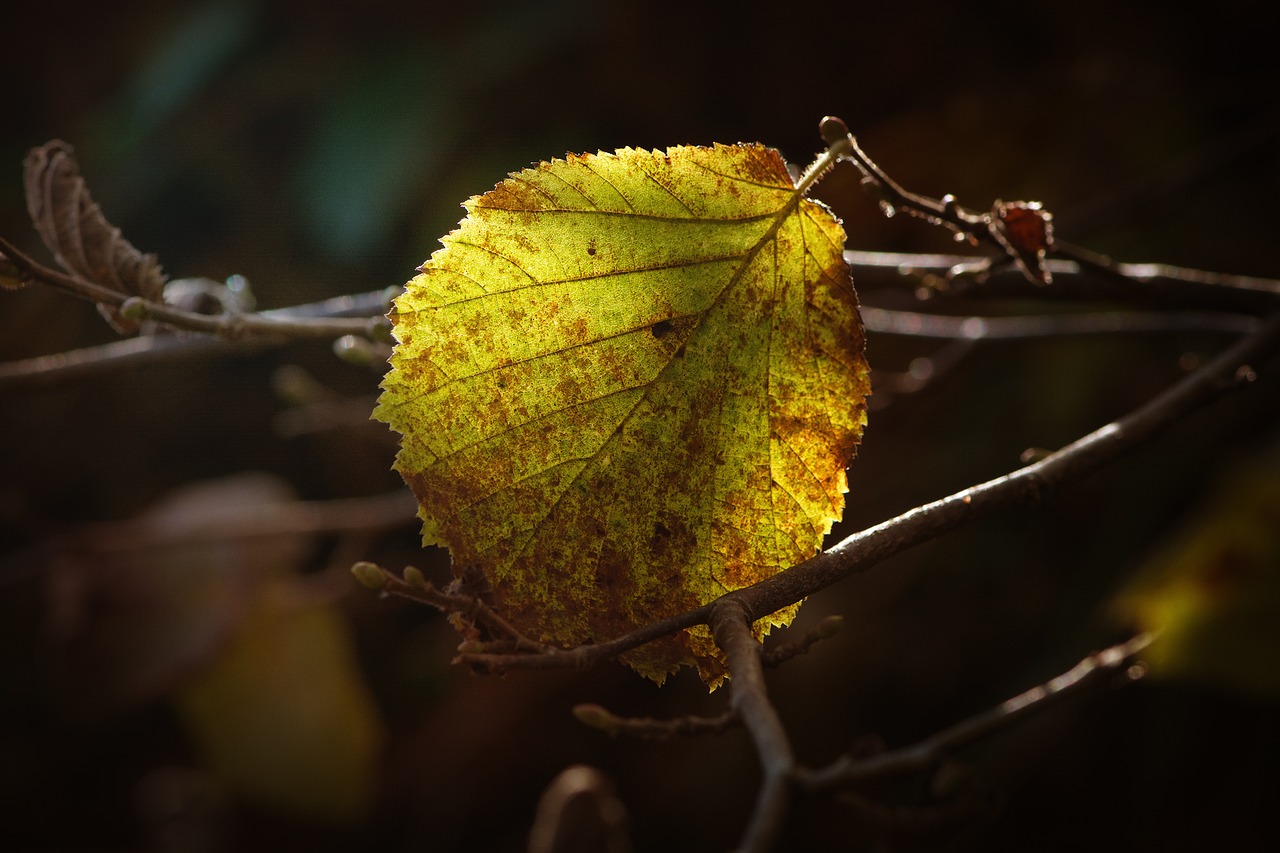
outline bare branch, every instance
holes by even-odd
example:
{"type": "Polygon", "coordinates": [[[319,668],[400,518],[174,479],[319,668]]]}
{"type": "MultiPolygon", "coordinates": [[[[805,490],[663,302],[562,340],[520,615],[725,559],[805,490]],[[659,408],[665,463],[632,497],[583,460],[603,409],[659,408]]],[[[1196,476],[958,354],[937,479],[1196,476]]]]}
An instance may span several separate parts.
{"type": "Polygon", "coordinates": [[[519,669],[585,668],[656,639],[698,624],[707,624],[714,608],[731,599],[742,603],[753,622],[909,548],[1008,507],[1043,499],[1049,492],[1094,471],[1231,390],[1256,373],[1258,362],[1280,351],[1280,313],[1138,409],[1019,470],[921,506],[855,534],[809,560],[754,585],[727,594],[707,605],[649,624],[612,641],[565,650],[549,649],[536,654],[463,653],[457,661],[493,674],[519,669]]]}
{"type": "MultiPolygon", "coordinates": [[[[1118,262],[1073,246],[1059,239],[1055,241],[1060,259],[1048,259],[1045,264],[1054,276],[1056,290],[1065,282],[1095,275],[1104,269],[1108,278],[1120,277],[1131,283],[1135,282],[1167,289],[1183,285],[1213,290],[1237,290],[1266,297],[1266,301],[1258,301],[1254,305],[1274,307],[1280,295],[1280,279],[1230,274],[1157,263],[1118,262]],[[1081,260],[1073,259],[1080,254],[1081,260]]],[[[993,278],[1012,273],[1011,268],[990,268],[990,257],[952,254],[882,252],[845,249],[843,255],[853,269],[856,282],[893,283],[907,277],[917,278],[922,275],[956,276],[986,272],[993,278]]]]}
{"type": "Polygon", "coordinates": [[[402,578],[371,562],[361,561],[352,566],[351,571],[360,583],[368,588],[429,605],[469,623],[482,625],[502,639],[487,644],[476,640],[465,640],[459,648],[482,655],[490,648],[497,648],[502,653],[521,653],[543,655],[557,650],[527,638],[506,620],[479,598],[453,589],[441,590],[429,581],[414,567],[406,567],[402,578]]]}
{"type": "Polygon", "coordinates": [[[339,337],[350,334],[379,339],[388,339],[391,325],[384,318],[354,319],[333,317],[295,318],[264,313],[226,313],[211,315],[182,310],[154,300],[119,292],[78,276],[60,272],[38,263],[4,239],[0,237],[0,252],[17,271],[23,282],[38,282],[113,309],[123,318],[136,321],[151,320],[176,329],[215,335],[231,340],[258,338],[274,341],[339,337]]]}
{"type": "Polygon", "coordinates": [[[576,765],[566,769],[555,778],[541,797],[529,838],[528,853],[579,853],[584,850],[599,853],[629,853],[631,846],[626,834],[627,813],[607,777],[598,770],[584,765],[576,765]]]}
{"type": "Polygon", "coordinates": [[[765,667],[776,667],[795,657],[806,653],[817,643],[834,637],[843,626],[843,617],[836,615],[829,615],[821,620],[816,626],[799,639],[781,644],[763,653],[762,662],[765,667]]]}
{"type": "Polygon", "coordinates": [[[1152,635],[1142,634],[1087,657],[1070,670],[1015,697],[939,732],[911,746],[870,756],[846,756],[819,770],[798,770],[796,776],[797,784],[809,791],[820,791],[857,786],[869,782],[928,770],[960,748],[1009,727],[1025,718],[1055,705],[1067,698],[1106,681],[1123,668],[1131,678],[1144,675],[1145,669],[1130,667],[1138,655],[1150,645],[1152,635]]]}
{"type": "Polygon", "coordinates": [[[1019,270],[1025,279],[1037,285],[1049,284],[1053,278],[1045,263],[1046,254],[1053,249],[1052,217],[1036,203],[995,201],[990,213],[980,214],[961,207],[953,196],[934,199],[905,190],[864,153],[842,120],[828,115],[820,124],[820,132],[829,147],[828,151],[854,163],[864,176],[864,182],[881,194],[883,211],[890,217],[901,210],[947,228],[972,245],[986,245],[998,252],[1003,262],[1019,270]]]}
{"type": "Polygon", "coordinates": [[[596,704],[580,704],[573,709],[574,716],[583,724],[600,730],[612,736],[624,735],[645,740],[662,741],[672,739],[676,737],[723,733],[741,722],[738,712],[732,708],[715,717],[704,717],[689,715],[668,720],[621,717],[596,704]]]}
{"type": "Polygon", "coordinates": [[[870,331],[903,336],[966,341],[1016,341],[1060,337],[1088,337],[1139,334],[1201,332],[1244,334],[1257,328],[1259,322],[1254,316],[1216,312],[1164,312],[1116,311],[1018,316],[955,316],[862,306],[861,313],[865,328],[870,331]]]}
{"type": "Polygon", "coordinates": [[[286,534],[320,534],[363,533],[390,530],[410,523],[416,516],[416,501],[408,490],[399,489],[385,494],[362,497],[316,501],[291,500],[261,503],[222,505],[216,515],[208,515],[200,529],[164,527],[150,524],[145,518],[139,521],[109,522],[86,528],[94,536],[95,548],[101,552],[122,552],[152,548],[176,541],[186,544],[225,541],[286,534]]]}
{"type": "Polygon", "coordinates": [[[520,654],[462,651],[454,661],[466,665],[479,672],[498,674],[516,670],[569,669],[586,669],[600,662],[614,658],[630,650],[695,625],[707,624],[713,603],[647,624],[627,634],[609,641],[566,649],[548,648],[536,654],[520,654]]]}
{"type": "Polygon", "coordinates": [[[1024,467],[1006,475],[921,506],[851,536],[808,561],[750,587],[726,595],[741,598],[753,620],[769,614],[906,549],[1006,507],[1041,499],[1052,490],[1091,472],[1152,438],[1155,434],[1236,387],[1256,369],[1258,360],[1272,356],[1280,347],[1280,315],[1273,316],[1255,331],[1198,368],[1141,408],[1024,467]]]}
{"type": "Polygon", "coordinates": [[[789,801],[791,779],[795,768],[795,760],[785,728],[768,697],[764,680],[761,647],[751,631],[752,623],[741,603],[726,596],[718,601],[711,613],[711,628],[717,644],[725,654],[730,679],[731,707],[737,713],[751,737],[761,762],[764,775],[753,811],[740,847],[743,852],[770,850],[781,832],[789,801]]]}
{"type": "MultiPolygon", "coordinates": [[[[175,334],[160,332],[112,342],[107,344],[0,364],[0,394],[21,390],[47,389],[83,379],[89,379],[125,369],[153,364],[171,363],[179,359],[252,351],[291,342],[288,338],[255,337],[232,344],[227,339],[205,334],[175,334]]],[[[388,309],[389,300],[397,288],[341,297],[284,308],[259,312],[257,316],[273,320],[307,323],[323,318],[348,318],[364,324],[381,319],[388,309]]]]}

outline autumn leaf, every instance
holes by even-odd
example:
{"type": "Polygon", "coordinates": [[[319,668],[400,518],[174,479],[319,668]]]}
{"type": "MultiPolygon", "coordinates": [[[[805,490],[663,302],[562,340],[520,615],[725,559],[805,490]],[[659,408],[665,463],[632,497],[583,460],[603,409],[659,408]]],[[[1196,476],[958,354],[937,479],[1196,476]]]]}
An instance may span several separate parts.
{"type": "Polygon", "coordinates": [[[1153,633],[1155,638],[1145,655],[1154,676],[1185,680],[1269,698],[1280,697],[1280,529],[1280,453],[1275,449],[1256,454],[1249,463],[1231,474],[1196,510],[1174,538],[1150,558],[1109,604],[1112,615],[1124,623],[1153,633]]]}
{"type": "Polygon", "coordinates": [[[295,577],[271,579],[259,589],[246,620],[233,639],[209,667],[194,675],[173,694],[177,711],[209,770],[237,794],[273,811],[324,822],[351,823],[365,816],[374,803],[379,762],[385,735],[377,707],[361,673],[349,624],[335,603],[312,594],[295,577]]]}
{"type": "MultiPolygon", "coordinates": [[[[55,140],[30,151],[24,163],[24,181],[29,212],[37,231],[60,265],[67,271],[120,294],[136,295],[153,302],[162,302],[165,277],[156,256],[141,253],[123,238],[119,229],[110,224],[90,195],[70,146],[63,142],[55,140]]],[[[99,310],[118,332],[129,333],[137,331],[138,323],[123,316],[118,309],[99,303],[99,310]]]]}
{"type": "MultiPolygon", "coordinates": [[[[404,435],[396,466],[418,496],[426,543],[449,546],[455,574],[535,639],[567,646],[602,641],[774,575],[812,555],[843,510],[846,474],[864,426],[868,377],[857,301],[842,254],[844,234],[838,220],[796,186],[778,152],[757,144],[575,155],[524,170],[464,204],[468,214],[397,299],[392,316],[397,342],[375,416],[404,435]]],[[[635,651],[625,660],[658,682],[681,665],[693,663],[713,686],[724,677],[723,663],[707,630],[700,628],[635,651]]],[[[759,635],[794,618],[794,605],[757,623],[759,635]]]]}

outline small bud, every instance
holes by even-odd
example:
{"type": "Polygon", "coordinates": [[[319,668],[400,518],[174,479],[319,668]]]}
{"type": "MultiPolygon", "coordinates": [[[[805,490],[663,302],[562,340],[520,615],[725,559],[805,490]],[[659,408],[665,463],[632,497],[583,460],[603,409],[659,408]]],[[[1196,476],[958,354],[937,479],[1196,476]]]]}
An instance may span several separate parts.
{"type": "Polygon", "coordinates": [[[617,734],[616,717],[600,705],[585,703],[574,706],[572,710],[573,716],[582,724],[605,732],[611,735],[617,734]]]}
{"type": "Polygon", "coordinates": [[[414,566],[406,566],[403,571],[403,580],[410,586],[424,590],[427,586],[427,582],[422,572],[414,566]]]}
{"type": "Polygon", "coordinates": [[[387,579],[384,570],[374,563],[362,561],[353,565],[351,570],[353,575],[360,584],[371,590],[382,590],[386,585],[387,579]]]}
{"type": "Polygon", "coordinates": [[[345,335],[335,341],[333,345],[334,354],[343,361],[358,366],[369,366],[372,362],[372,355],[370,342],[365,338],[354,335],[345,335]]]}
{"type": "Polygon", "coordinates": [[[256,298],[252,291],[249,281],[244,275],[234,274],[226,278],[225,283],[226,290],[238,305],[240,310],[248,312],[256,309],[256,298]]]}
{"type": "Polygon", "coordinates": [[[1021,464],[1030,464],[1038,462],[1050,455],[1052,451],[1044,448],[1035,447],[1025,448],[1019,457],[1021,464]]]}
{"type": "Polygon", "coordinates": [[[835,636],[842,629],[844,620],[842,615],[834,614],[826,617],[819,622],[814,630],[814,635],[817,639],[824,640],[835,636]]]}
{"type": "Polygon", "coordinates": [[[117,310],[120,316],[127,320],[136,321],[144,319],[147,315],[147,306],[145,301],[138,297],[131,297],[123,301],[117,310]]]}
{"type": "Polygon", "coordinates": [[[849,135],[849,130],[845,122],[838,117],[830,116],[826,116],[820,121],[819,131],[822,138],[829,145],[833,144],[849,135]]]}
{"type": "Polygon", "coordinates": [[[382,343],[394,343],[391,323],[384,318],[376,318],[369,323],[368,336],[372,341],[382,343]]]}

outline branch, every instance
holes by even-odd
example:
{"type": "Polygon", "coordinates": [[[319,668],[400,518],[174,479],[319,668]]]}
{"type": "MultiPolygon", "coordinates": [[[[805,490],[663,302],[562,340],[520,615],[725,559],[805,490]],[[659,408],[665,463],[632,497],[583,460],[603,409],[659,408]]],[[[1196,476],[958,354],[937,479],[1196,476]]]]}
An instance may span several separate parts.
{"type": "Polygon", "coordinates": [[[1198,368],[1139,409],[1016,471],[913,509],[894,518],[850,536],[827,551],[773,577],[725,596],[740,598],[752,620],[761,618],[915,545],[1012,505],[1037,501],[1055,489],[1080,478],[1151,439],[1154,435],[1254,376],[1256,363],[1280,350],[1280,314],[1276,314],[1253,332],[1198,368]]]}
{"type": "MultiPolygon", "coordinates": [[[[1051,215],[1041,209],[1039,203],[1007,203],[997,200],[989,213],[981,214],[959,206],[952,195],[936,199],[910,192],[901,187],[864,153],[843,121],[828,115],[820,124],[820,133],[829,146],[829,153],[854,163],[864,176],[863,182],[880,193],[883,212],[889,217],[901,210],[952,230],[957,238],[976,246],[985,244],[996,251],[1003,262],[1019,270],[1025,279],[1040,286],[1050,284],[1053,276],[1045,264],[1046,255],[1054,246],[1051,215]]],[[[994,262],[986,260],[987,269],[994,262]]]]}
{"type": "Polygon", "coordinates": [[[621,717],[596,704],[581,704],[574,707],[573,714],[578,721],[612,736],[625,735],[645,740],[660,741],[670,740],[676,737],[723,733],[741,722],[738,712],[732,708],[715,717],[704,717],[689,715],[668,720],[621,717]]]}
{"type": "Polygon", "coordinates": [[[259,337],[271,341],[338,337],[344,335],[359,335],[380,340],[390,340],[390,323],[383,318],[359,319],[330,317],[298,318],[262,313],[226,313],[211,315],[182,310],[154,300],[115,291],[78,276],[61,272],[40,264],[0,237],[0,253],[17,269],[23,283],[38,282],[98,304],[117,309],[131,320],[151,320],[175,329],[216,335],[231,340],[259,337]]]}
{"type": "Polygon", "coordinates": [[[761,761],[764,775],[753,811],[740,847],[743,852],[769,850],[781,832],[788,805],[792,775],[795,770],[795,760],[788,737],[776,710],[768,698],[764,678],[760,644],[752,634],[752,621],[740,603],[727,597],[720,600],[712,610],[710,623],[716,643],[725,654],[731,693],[731,707],[738,715],[751,737],[761,761]]]}
{"type": "Polygon", "coordinates": [[[362,585],[386,595],[393,595],[430,605],[455,617],[460,617],[469,624],[481,624],[503,639],[491,644],[468,639],[460,645],[460,649],[484,649],[495,646],[501,649],[538,655],[544,655],[557,650],[526,637],[480,598],[451,589],[442,591],[429,581],[414,567],[406,567],[402,578],[371,562],[362,561],[352,565],[351,572],[362,585]]]}
{"type": "MultiPolygon", "coordinates": [[[[911,746],[870,756],[844,756],[821,770],[797,770],[796,782],[807,791],[824,791],[855,786],[878,780],[924,771],[936,766],[943,758],[963,747],[1011,726],[1025,718],[1055,705],[1067,698],[1104,682],[1118,671],[1130,667],[1138,655],[1150,645],[1153,635],[1142,634],[1085,658],[1070,670],[1009,700],[939,732],[911,746]]],[[[1129,673],[1130,678],[1141,677],[1146,671],[1138,668],[1129,673]]]]}
{"type": "Polygon", "coordinates": [[[774,668],[795,657],[805,654],[817,643],[834,637],[843,627],[843,617],[838,615],[828,615],[803,636],[797,640],[780,644],[773,648],[762,653],[762,662],[764,666],[774,668]]]}
{"type": "Polygon", "coordinates": [[[1022,468],[916,508],[853,535],[807,561],[751,586],[731,592],[708,604],[644,626],[611,641],[564,650],[550,649],[534,654],[461,653],[456,660],[477,670],[497,674],[519,669],[584,668],[680,630],[709,622],[714,608],[732,599],[744,607],[752,622],[912,547],[1005,508],[1042,499],[1055,489],[1079,479],[1147,441],[1166,428],[1256,376],[1257,362],[1280,351],[1280,317],[1279,313],[1135,411],[1022,468]]]}
{"type": "MultiPolygon", "coordinates": [[[[91,347],[0,364],[0,393],[32,389],[47,389],[78,380],[94,378],[124,369],[159,363],[171,363],[177,359],[251,351],[290,342],[288,338],[254,337],[234,344],[225,338],[203,334],[178,334],[158,333],[138,336],[91,347]]],[[[323,318],[347,318],[364,325],[385,315],[393,292],[382,290],[259,312],[256,316],[274,321],[308,324],[323,318]]]]}
{"type": "Polygon", "coordinates": [[[956,316],[862,306],[860,310],[865,328],[870,331],[903,336],[969,341],[1018,341],[1059,337],[1088,337],[1137,334],[1207,332],[1239,335],[1255,330],[1259,323],[1254,316],[1216,312],[1159,312],[1119,311],[1013,316],[956,316]]]}
{"type": "MultiPolygon", "coordinates": [[[[1275,306],[1280,294],[1280,279],[1219,273],[1167,264],[1118,262],[1056,239],[1055,246],[1059,258],[1045,261],[1056,285],[1102,273],[1109,279],[1123,278],[1128,291],[1133,283],[1157,286],[1162,290],[1175,289],[1182,285],[1214,290],[1235,290],[1268,298],[1255,304],[1275,306]]],[[[991,268],[990,257],[952,254],[879,252],[845,249],[844,260],[854,269],[856,282],[871,281],[890,284],[904,277],[918,277],[926,274],[953,277],[985,272],[993,279],[1003,277],[1014,278],[1011,267],[991,268]]]]}

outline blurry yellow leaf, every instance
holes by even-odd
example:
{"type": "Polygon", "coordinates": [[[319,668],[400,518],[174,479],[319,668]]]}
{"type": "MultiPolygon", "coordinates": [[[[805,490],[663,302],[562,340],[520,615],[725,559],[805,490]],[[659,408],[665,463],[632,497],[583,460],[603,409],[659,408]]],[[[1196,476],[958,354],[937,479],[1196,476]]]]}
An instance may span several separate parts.
{"type": "Polygon", "coordinates": [[[1280,696],[1280,469],[1264,462],[1231,477],[1197,513],[1191,525],[1158,553],[1112,603],[1118,617],[1159,635],[1146,654],[1154,675],[1188,678],[1253,694],[1280,696]]]}
{"type": "MultiPolygon", "coordinates": [[[[418,496],[426,543],[449,546],[456,575],[483,588],[498,610],[536,639],[568,646],[605,640],[765,578],[810,557],[842,512],[847,466],[861,437],[869,388],[857,302],[842,255],[844,233],[830,212],[798,191],[777,151],[754,144],[573,156],[527,169],[466,203],[467,216],[397,300],[393,317],[398,342],[376,415],[404,435],[396,466],[418,496]]],[[[682,664],[694,663],[712,685],[723,676],[723,663],[706,630],[698,630],[633,652],[627,662],[657,682],[682,664]]],[[[793,606],[760,621],[758,634],[791,621],[793,606]]]]}
{"type": "Polygon", "coordinates": [[[191,672],[207,664],[233,636],[265,581],[294,573],[314,547],[314,536],[296,532],[255,530],[256,536],[239,535],[245,528],[295,504],[297,497],[285,482],[263,473],[247,473],[185,486],[170,493],[139,517],[85,529],[66,542],[46,571],[51,681],[68,713],[81,717],[117,712],[163,696],[191,672]]]}
{"type": "Polygon", "coordinates": [[[264,587],[238,637],[211,666],[176,693],[176,704],[209,769],[240,795],[268,808],[313,819],[341,822],[357,819],[366,812],[374,796],[383,732],[378,712],[359,672],[348,628],[340,613],[329,603],[300,600],[296,582],[279,580],[264,587]]]}

